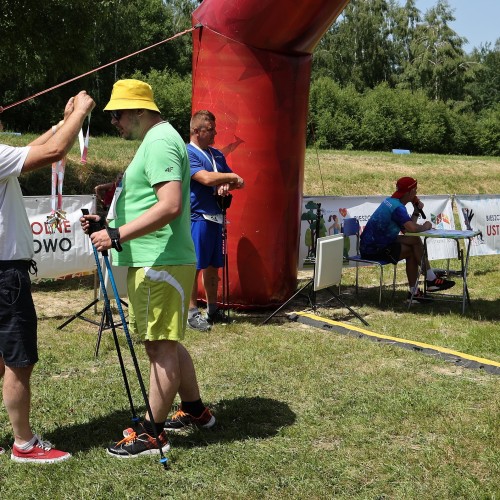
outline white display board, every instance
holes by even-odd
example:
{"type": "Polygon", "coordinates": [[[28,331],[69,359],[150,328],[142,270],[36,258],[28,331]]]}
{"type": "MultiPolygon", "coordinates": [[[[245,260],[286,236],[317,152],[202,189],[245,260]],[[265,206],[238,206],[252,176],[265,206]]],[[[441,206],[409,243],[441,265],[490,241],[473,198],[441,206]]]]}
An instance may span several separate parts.
{"type": "Polygon", "coordinates": [[[317,242],[316,261],[314,276],[314,290],[316,291],[336,285],[338,285],[341,281],[343,265],[343,257],[344,239],[342,234],[337,234],[318,238],[317,242]]]}

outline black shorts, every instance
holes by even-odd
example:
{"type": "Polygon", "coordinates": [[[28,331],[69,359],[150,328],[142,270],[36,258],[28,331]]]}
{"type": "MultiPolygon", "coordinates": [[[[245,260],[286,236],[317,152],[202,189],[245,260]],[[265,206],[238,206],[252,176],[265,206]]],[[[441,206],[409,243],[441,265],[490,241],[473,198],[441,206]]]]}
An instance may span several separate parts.
{"type": "Polygon", "coordinates": [[[30,261],[0,261],[0,355],[3,359],[5,365],[11,367],[25,367],[33,365],[38,361],[37,344],[37,318],[31,292],[31,283],[29,275],[30,261]]]}
{"type": "Polygon", "coordinates": [[[381,260],[397,264],[400,259],[401,251],[401,245],[397,240],[375,254],[368,254],[362,253],[361,257],[368,260],[381,260]]]}

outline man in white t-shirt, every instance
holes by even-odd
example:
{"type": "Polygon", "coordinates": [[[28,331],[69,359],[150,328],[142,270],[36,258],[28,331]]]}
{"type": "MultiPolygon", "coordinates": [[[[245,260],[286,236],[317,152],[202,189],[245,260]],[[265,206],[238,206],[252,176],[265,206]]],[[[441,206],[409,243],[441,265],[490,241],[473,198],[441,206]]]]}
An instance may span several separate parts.
{"type": "Polygon", "coordinates": [[[34,364],[38,361],[37,344],[37,318],[31,293],[30,271],[36,272],[32,233],[26,212],[18,179],[21,173],[32,171],[49,165],[64,158],[72,146],[82,126],[83,121],[95,105],[91,97],[84,90],[68,101],[64,113],[64,119],[26,147],[14,147],[0,144],[0,376],[3,380],[3,399],[13,430],[14,438],[11,459],[20,462],[43,463],[55,463],[70,458],[71,454],[56,449],[48,442],[32,432],[29,419],[30,407],[30,379],[34,364]]]}

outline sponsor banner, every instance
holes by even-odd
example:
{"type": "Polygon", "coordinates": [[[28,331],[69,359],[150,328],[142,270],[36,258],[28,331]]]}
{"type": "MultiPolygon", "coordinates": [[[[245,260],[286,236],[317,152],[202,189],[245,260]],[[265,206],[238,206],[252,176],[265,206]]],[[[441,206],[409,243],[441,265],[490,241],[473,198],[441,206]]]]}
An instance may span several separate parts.
{"type": "Polygon", "coordinates": [[[474,238],[471,244],[470,255],[474,256],[483,255],[491,255],[500,253],[500,195],[455,195],[455,200],[459,216],[460,223],[463,230],[468,230],[481,231],[481,234],[474,238]]]}
{"type": "MultiPolygon", "coordinates": [[[[317,205],[320,204],[319,237],[334,234],[342,233],[344,219],[354,217],[359,220],[361,232],[372,214],[386,197],[380,196],[360,196],[346,197],[324,196],[304,196],[302,202],[300,239],[298,268],[310,267],[314,261],[314,242],[317,220],[317,205]]],[[[433,227],[440,229],[455,229],[451,199],[450,195],[436,195],[418,196],[425,206],[423,210],[428,220],[432,222],[433,227]]],[[[455,241],[440,239],[429,239],[427,243],[430,260],[445,259],[457,257],[457,250],[455,241]]],[[[356,236],[345,239],[344,252],[350,255],[356,254],[356,236]]],[[[413,213],[413,206],[410,202],[406,207],[410,215],[413,213]]],[[[420,216],[419,223],[425,222],[420,216]]]]}
{"type": "Polygon", "coordinates": [[[95,268],[95,259],[89,237],[82,231],[79,220],[82,214],[81,209],[86,207],[90,213],[95,213],[95,195],[76,195],[74,196],[63,196],[62,208],[66,213],[66,220],[62,220],[54,230],[46,221],[51,211],[51,197],[33,196],[23,197],[33,235],[35,253],[34,258],[38,268],[38,275],[32,279],[49,278],[58,278],[84,272],[93,272],[95,268]]]}

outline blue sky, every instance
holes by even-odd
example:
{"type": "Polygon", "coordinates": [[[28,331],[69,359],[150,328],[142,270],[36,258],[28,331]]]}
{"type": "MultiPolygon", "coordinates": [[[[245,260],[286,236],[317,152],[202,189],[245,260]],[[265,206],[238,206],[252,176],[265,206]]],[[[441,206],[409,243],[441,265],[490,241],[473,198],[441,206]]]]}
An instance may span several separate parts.
{"type": "MultiPolygon", "coordinates": [[[[469,43],[463,47],[468,52],[482,43],[491,42],[493,48],[496,38],[500,38],[500,0],[448,0],[449,5],[454,11],[454,16],[456,20],[450,24],[453,30],[459,35],[467,38],[469,43]]],[[[416,0],[416,5],[422,14],[437,4],[437,0],[416,0]]],[[[399,0],[400,4],[404,4],[404,0],[399,0]]]]}

